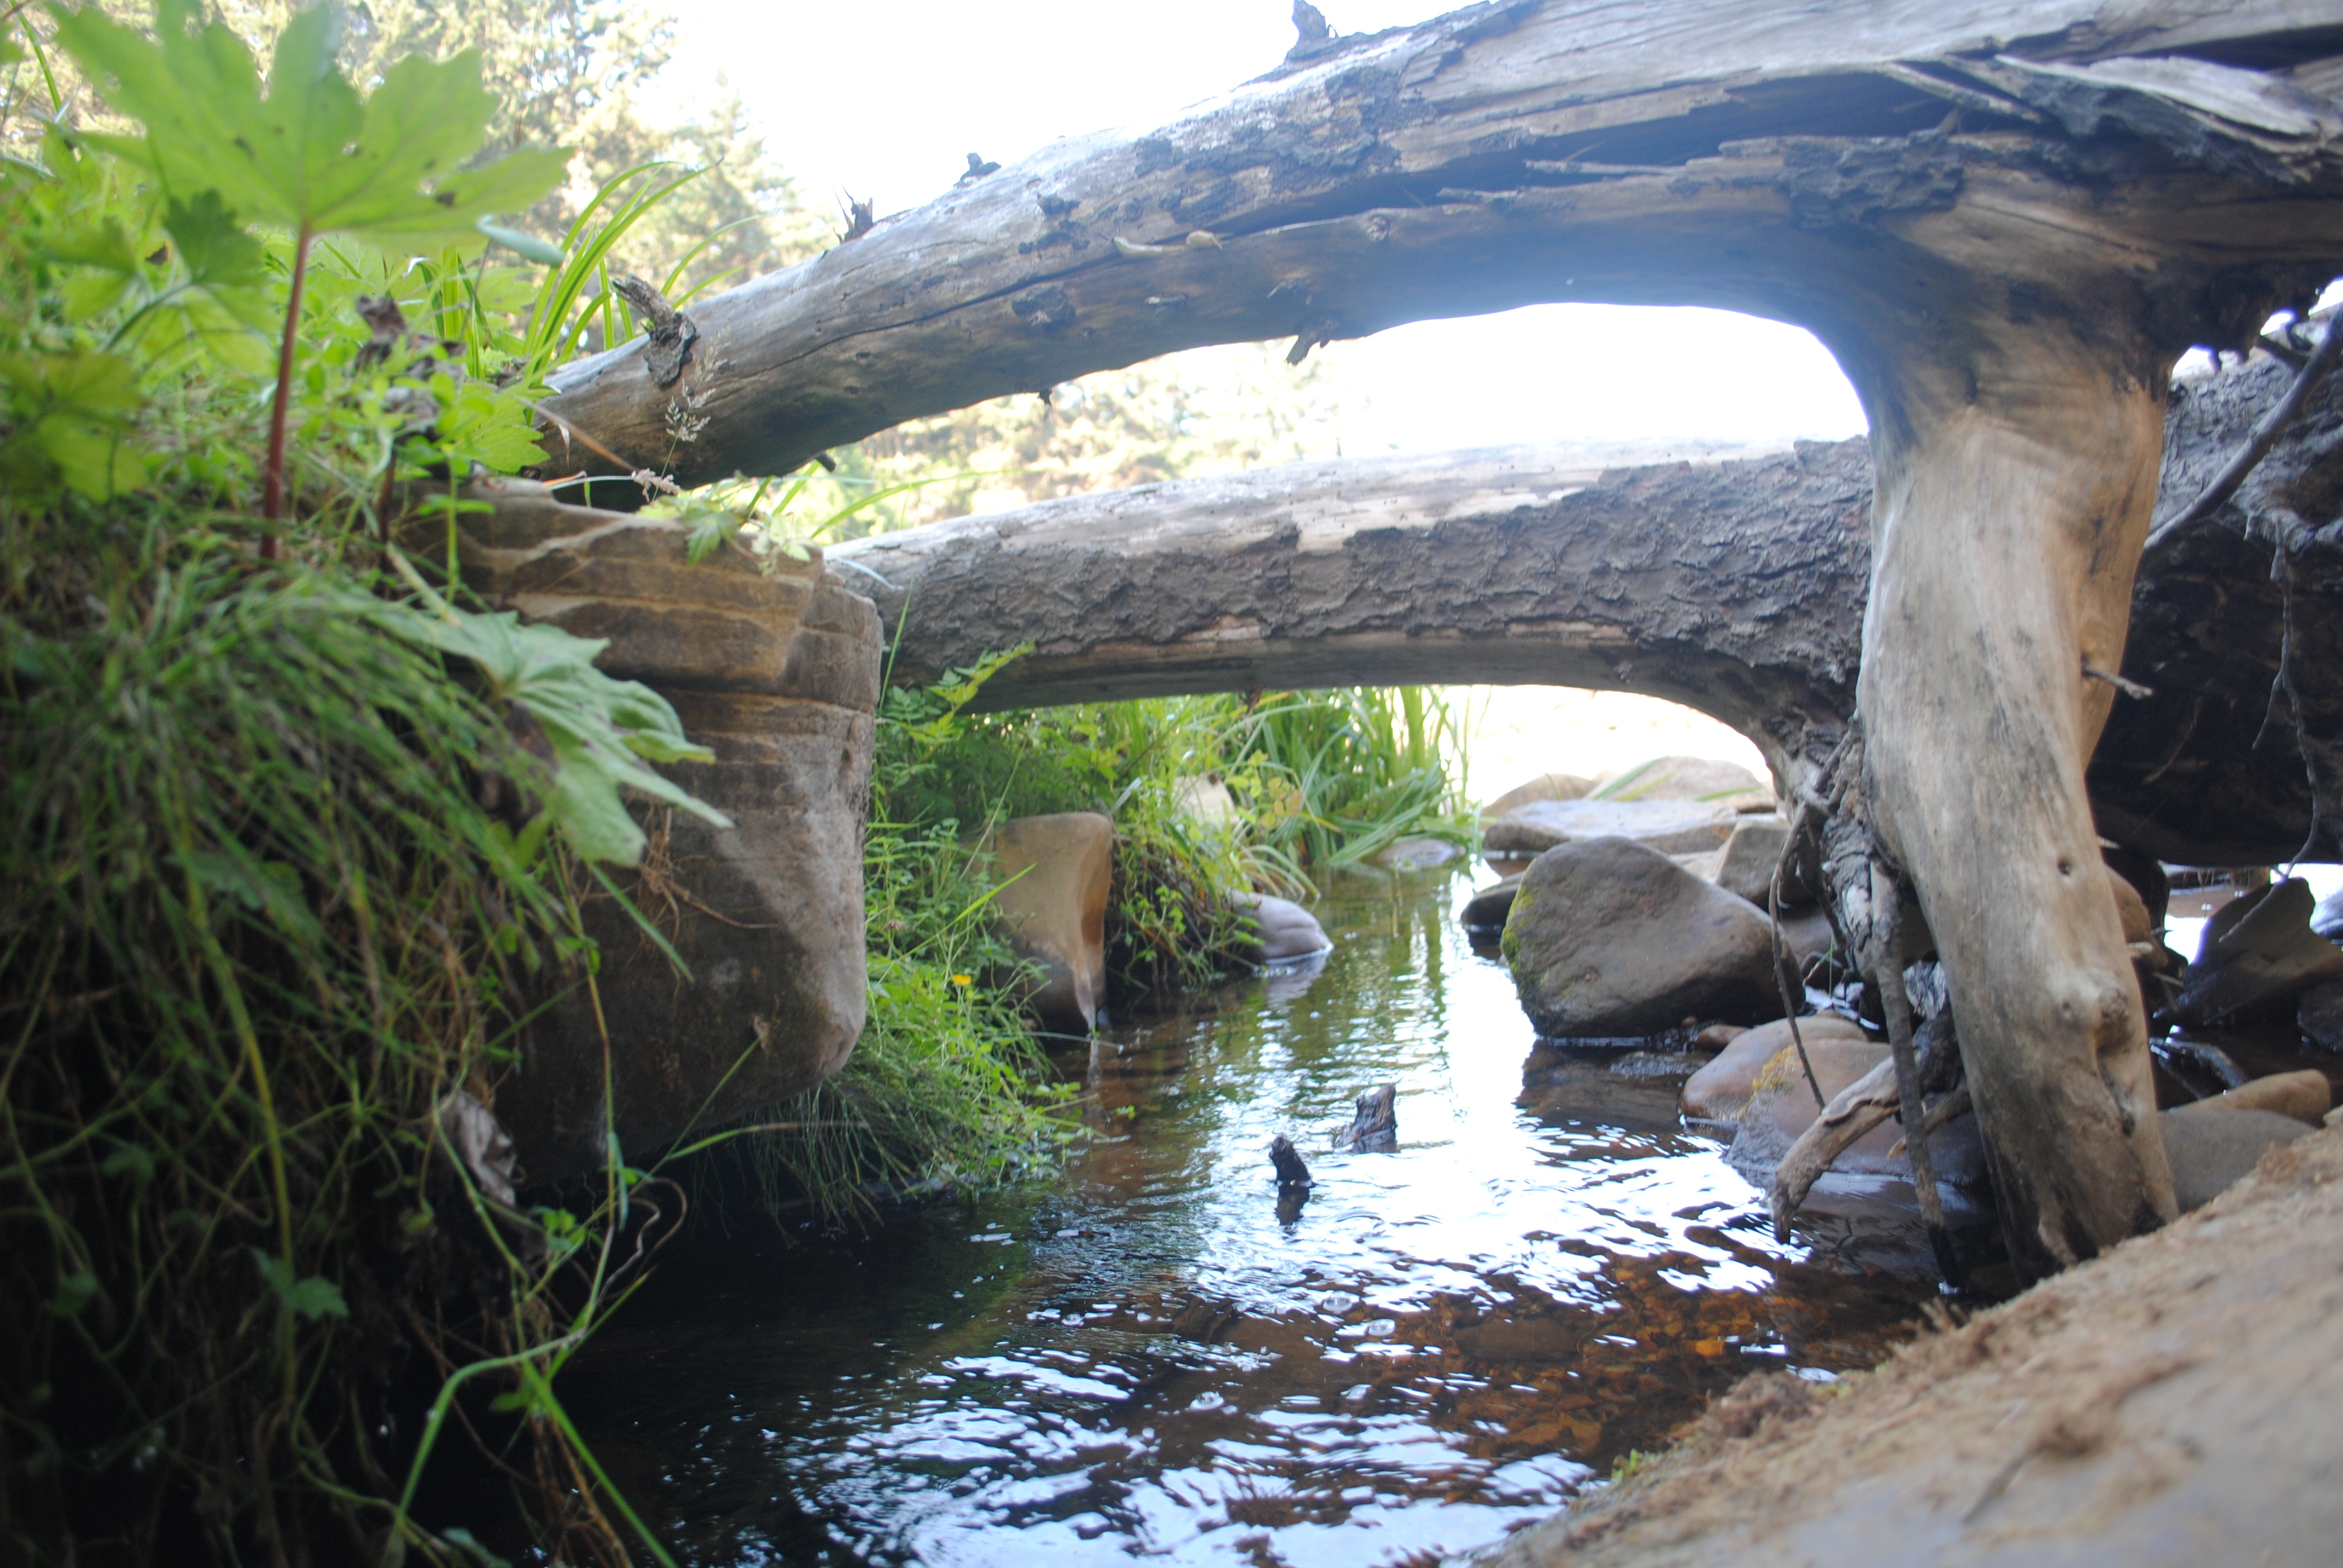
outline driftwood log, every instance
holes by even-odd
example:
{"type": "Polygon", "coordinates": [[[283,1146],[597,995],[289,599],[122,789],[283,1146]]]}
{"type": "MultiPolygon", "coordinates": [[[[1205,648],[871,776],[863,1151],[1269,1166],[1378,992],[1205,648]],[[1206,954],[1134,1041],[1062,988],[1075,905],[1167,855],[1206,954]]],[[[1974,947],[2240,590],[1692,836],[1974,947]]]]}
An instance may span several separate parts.
{"type": "MultiPolygon", "coordinates": [[[[1326,684],[1561,684],[1641,692],[1694,707],[1743,731],[1784,771],[1809,724],[1852,713],[1869,556],[1870,466],[1862,439],[1668,464],[1558,446],[1302,464],[1056,500],[834,547],[830,559],[878,604],[897,684],[926,685],[991,651],[1031,641],[1034,652],[992,676],[975,705],[989,710],[1202,691],[1280,689],[1326,684]]],[[[2285,641],[2286,592],[2269,572],[2268,518],[2343,515],[2343,380],[2331,379],[2227,507],[2149,551],[2137,584],[2124,672],[2147,693],[2117,704],[2087,774],[2092,809],[2103,834],[2163,859],[2195,865],[2263,865],[2294,856],[2310,833],[2311,779],[2288,709],[2265,725],[2285,641]]],[[[2343,823],[2343,768],[2318,739],[2343,734],[2343,523],[2289,554],[2297,645],[2289,660],[2330,829],[2343,823]]],[[[2167,417],[2159,518],[2182,510],[2291,380],[2288,366],[2262,357],[2176,388],[2167,417]]]]}
{"type": "Polygon", "coordinates": [[[1917,892],[1943,957],[2007,1235],[2025,1271],[2059,1267],[2172,1217],[2174,1196],[2154,1116],[2140,998],[2103,887],[2083,774],[2117,689],[2136,568],[2155,499],[2169,367],[2193,343],[2243,344],[2274,305],[2304,302],[2343,259],[2342,9],[2328,0],[1825,1],[1788,10],[1731,0],[1507,0],[1313,52],[1150,135],[1064,142],[874,228],[815,262],[695,307],[689,362],[663,387],[631,344],[566,372],[549,413],[636,466],[693,479],[790,469],[820,449],[917,416],[1205,343],[1291,336],[1296,348],[1413,319],[1560,299],[1718,306],[1804,324],[1831,347],[1865,404],[1875,474],[1872,566],[1858,689],[1871,821],[1917,892]]]}

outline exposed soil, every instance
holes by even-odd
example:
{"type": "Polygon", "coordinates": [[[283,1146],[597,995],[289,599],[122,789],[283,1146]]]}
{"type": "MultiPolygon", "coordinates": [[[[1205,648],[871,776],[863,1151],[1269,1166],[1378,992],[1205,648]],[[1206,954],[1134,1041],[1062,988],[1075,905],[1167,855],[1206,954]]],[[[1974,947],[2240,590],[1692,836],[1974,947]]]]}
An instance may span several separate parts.
{"type": "Polygon", "coordinates": [[[1776,1373],[1749,1378],[1719,1401],[1665,1459],[1551,1520],[1524,1530],[1482,1560],[1488,1568],[1838,1564],[2309,1564],[2343,1561],[2343,1128],[2269,1152],[2256,1173],[2200,1211],[1946,1331],[1925,1335],[1872,1372],[1821,1387],[1776,1373]]]}

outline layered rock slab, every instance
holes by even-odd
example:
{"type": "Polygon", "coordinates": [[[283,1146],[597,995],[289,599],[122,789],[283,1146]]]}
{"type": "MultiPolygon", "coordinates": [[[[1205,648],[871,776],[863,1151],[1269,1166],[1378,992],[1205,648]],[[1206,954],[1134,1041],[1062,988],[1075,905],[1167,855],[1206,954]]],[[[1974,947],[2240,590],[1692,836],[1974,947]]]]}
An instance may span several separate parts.
{"type": "Polygon", "coordinates": [[[493,486],[494,510],[465,518],[460,553],[468,583],[488,599],[578,634],[610,640],[598,666],[615,677],[642,680],[671,701],[689,738],[715,752],[712,762],[669,766],[669,777],[733,819],[729,829],[663,809],[637,809],[651,841],[642,867],[612,878],[690,970],[681,975],[616,899],[589,883],[580,900],[586,930],[601,950],[592,983],[572,970],[522,1033],[518,1066],[495,1087],[494,1113],[510,1130],[527,1181],[550,1182],[604,1163],[612,1131],[629,1161],[814,1086],[843,1066],[863,1025],[867,998],[860,842],[880,679],[880,626],[870,603],[825,569],[820,555],[759,561],[737,551],[690,563],[679,523],[564,506],[533,486],[493,486]]]}

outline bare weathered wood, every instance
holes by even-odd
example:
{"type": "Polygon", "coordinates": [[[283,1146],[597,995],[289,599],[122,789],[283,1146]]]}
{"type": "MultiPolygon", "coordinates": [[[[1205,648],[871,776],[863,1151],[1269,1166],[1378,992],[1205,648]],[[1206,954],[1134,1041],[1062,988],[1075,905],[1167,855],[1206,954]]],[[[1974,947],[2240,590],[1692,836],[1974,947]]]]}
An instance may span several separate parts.
{"type": "MultiPolygon", "coordinates": [[[[1235,89],[1156,132],[1072,137],[943,195],[811,261],[692,306],[699,338],[679,387],[657,385],[639,341],[560,371],[551,409],[635,466],[671,471],[683,482],[789,470],[820,451],[910,419],[1208,343],[1358,337],[1405,321],[1557,300],[1711,305],[1802,322],[1845,356],[1863,357],[1865,285],[1910,272],[1910,257],[1845,241],[1847,232],[1966,204],[2015,211],[2063,180],[2103,189],[2143,160],[2161,185],[2154,210],[2194,209],[2182,240],[2200,263],[2248,286],[2203,293],[2201,277],[2159,268],[2139,282],[2176,331],[2242,342],[2265,286],[2301,284],[2290,262],[2333,254],[2336,216],[2307,190],[2240,204],[2237,177],[2291,172],[2300,140],[2323,138],[2337,112],[2280,76],[2209,63],[2232,56],[2291,66],[2338,46],[2307,29],[2306,15],[2336,24],[2331,5],[2186,3],[1827,4],[1786,10],[1734,0],[1513,1],[1339,44],[1235,89]],[[677,436],[685,415],[709,421],[689,442],[677,436]],[[2160,142],[2204,154],[2181,163],[2160,142]],[[1936,135],[1956,109],[1960,135],[1936,135]]],[[[2140,211],[2075,212],[2076,238],[2123,242],[2140,211]]],[[[625,471],[555,437],[553,470],[625,471]]],[[[2055,315],[2071,292],[2052,286],[2036,308],[2055,315]]]]}
{"type": "Polygon", "coordinates": [[[1292,336],[1300,347],[1413,319],[1556,299],[1721,306],[1805,325],[1834,351],[1865,404],[1875,461],[1872,575],[1859,683],[1870,803],[1884,847],[1909,872],[1941,950],[2008,1241],[2029,1273],[2087,1255],[2172,1216],[2137,989],[2103,886],[2083,773],[2117,689],[2084,672],[2121,668],[2133,580],[2154,500],[2168,367],[2191,342],[2243,343],[2273,303],[2303,298],[2343,262],[2343,110],[2329,97],[2343,6],[2278,0],[1828,1],[1784,10],[1735,0],[1508,0],[1332,48],[1240,88],[1151,136],[1065,142],[890,222],[814,263],[694,307],[700,336],[677,384],[658,389],[632,345],[566,372],[552,410],[633,464],[692,478],[787,469],[822,447],[930,412],[1204,343],[1292,336]]]}
{"type": "MultiPolygon", "coordinates": [[[[1644,692],[1698,709],[1748,734],[1780,767],[1805,719],[1839,720],[1850,713],[1869,558],[1870,468],[1863,440],[1657,464],[1650,448],[1589,449],[1560,445],[1303,464],[1058,500],[835,547],[830,559],[880,607],[898,684],[925,684],[991,651],[1031,640],[1035,652],[993,676],[978,703],[989,709],[1216,690],[1288,689],[1320,683],[1564,684],[1644,692]]],[[[2311,793],[2284,713],[2260,735],[2279,655],[2280,596],[2268,571],[2271,545],[2249,522],[2279,509],[2328,523],[2343,512],[2343,383],[2328,383],[2236,502],[2150,552],[2135,589],[2126,668],[2149,695],[2117,701],[2087,778],[2099,831],[2175,863],[2261,865],[2292,855],[2309,828],[2311,793]]],[[[2177,387],[2167,408],[2161,508],[2183,505],[2288,383],[2284,366],[2262,359],[2177,387]]],[[[2343,525],[2314,536],[2296,556],[2297,685],[2313,737],[2343,735],[2343,525]]]]}
{"type": "Polygon", "coordinates": [[[1552,683],[1638,691],[1693,706],[1738,728],[1777,754],[1804,721],[1837,722],[1852,709],[1865,576],[1867,466],[1860,441],[1746,460],[1615,468],[1583,453],[1532,448],[1302,465],[1062,500],[838,546],[830,558],[874,598],[898,644],[892,678],[925,683],[993,649],[1031,640],[1035,650],[988,681],[980,704],[1009,708],[1171,693],[1365,683],[1552,683]]]}

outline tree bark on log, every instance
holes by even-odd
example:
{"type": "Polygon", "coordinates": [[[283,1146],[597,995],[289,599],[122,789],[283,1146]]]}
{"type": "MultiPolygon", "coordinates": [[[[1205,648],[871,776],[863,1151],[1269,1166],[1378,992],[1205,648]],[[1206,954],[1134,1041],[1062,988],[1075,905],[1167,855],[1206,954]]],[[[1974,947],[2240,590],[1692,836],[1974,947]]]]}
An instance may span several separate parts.
{"type": "Polygon", "coordinates": [[[1839,723],[1852,711],[1867,553],[1868,466],[1859,439],[1745,460],[1615,468],[1579,453],[1536,447],[1307,464],[1077,498],[834,546],[829,558],[873,598],[896,643],[891,679],[924,684],[992,650],[1031,640],[1034,651],[992,677],[974,706],[993,709],[1175,693],[1359,684],[1560,684],[1641,692],[1699,709],[1752,736],[1785,774],[1805,723],[1839,723]]]}
{"type": "Polygon", "coordinates": [[[1205,343],[1293,335],[1297,349],[1408,320],[1557,299],[1718,306],[1803,324],[1832,348],[1865,404],[1878,482],[1860,689],[1873,814],[1937,931],[2013,1253],[2026,1273],[2087,1256],[2171,1216],[2173,1199],[2147,1099],[2145,1023],[2111,907],[2082,871],[2097,856],[2082,774],[2114,689],[2084,671],[2120,667],[2133,578],[2153,505],[2167,370],[2192,342],[2243,343],[2273,304],[2305,299],[2343,260],[2343,111],[2328,95],[2342,15],[2293,0],[1896,4],[1834,0],[1785,12],[1734,0],[1504,0],[1329,50],[1246,85],[1151,136],[1061,143],[797,268],[698,307],[692,366],[673,387],[656,387],[633,346],[566,372],[548,412],[637,465],[691,480],[790,468],[821,448],[920,415],[1205,343]]]}
{"type": "MultiPolygon", "coordinates": [[[[1032,641],[1033,652],[993,676],[974,706],[988,710],[1196,692],[1350,684],[1558,684],[1637,691],[1696,708],[1747,734],[1783,769],[1805,721],[1839,722],[1851,714],[1870,558],[1868,445],[1859,439],[1753,455],[1654,464],[1648,450],[1598,451],[1555,445],[1295,465],[1052,501],[832,547],[830,559],[878,604],[897,684],[925,685],[995,650],[1032,641]]],[[[2330,379],[2227,508],[2149,553],[2135,589],[2124,672],[2149,694],[2118,699],[2087,778],[2100,833],[2178,864],[2264,866],[2292,856],[2309,833],[2312,797],[2288,711],[2263,726],[2282,648],[2283,604],[2258,516],[2343,517],[2343,380],[2330,379]]],[[[2290,381],[2287,366],[2261,358],[2176,387],[2167,414],[2159,518],[2182,511],[2290,381]]],[[[2343,732],[2343,522],[2291,554],[2298,640],[2291,666],[2312,742],[2343,732]]],[[[2343,767],[2321,764],[2328,820],[2343,823],[2343,767]]]]}

